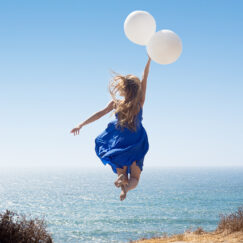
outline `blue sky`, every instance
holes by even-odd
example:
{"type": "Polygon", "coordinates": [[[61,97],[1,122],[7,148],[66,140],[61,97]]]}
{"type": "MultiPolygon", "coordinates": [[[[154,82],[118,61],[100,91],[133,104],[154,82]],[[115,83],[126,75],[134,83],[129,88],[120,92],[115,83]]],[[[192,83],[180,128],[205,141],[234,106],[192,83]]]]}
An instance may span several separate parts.
{"type": "Polygon", "coordinates": [[[134,10],[144,10],[150,12],[156,20],[157,30],[170,29],[179,35],[183,44],[183,53],[175,63],[168,65],[151,64],[143,122],[149,137],[150,149],[145,160],[144,168],[152,166],[243,166],[243,46],[243,1],[207,1],[186,0],[154,1],[114,1],[60,1],[9,1],[0,2],[0,110],[1,114],[0,125],[0,166],[83,166],[103,168],[103,165],[95,155],[94,146],[94,138],[105,129],[108,122],[115,118],[108,115],[94,123],[84,127],[79,136],[72,136],[69,132],[76,125],[98,110],[103,108],[110,99],[107,87],[111,69],[123,74],[132,73],[141,77],[146,61],[146,52],[145,47],[134,44],[127,39],[123,30],[123,24],[127,15],[134,10]]]}

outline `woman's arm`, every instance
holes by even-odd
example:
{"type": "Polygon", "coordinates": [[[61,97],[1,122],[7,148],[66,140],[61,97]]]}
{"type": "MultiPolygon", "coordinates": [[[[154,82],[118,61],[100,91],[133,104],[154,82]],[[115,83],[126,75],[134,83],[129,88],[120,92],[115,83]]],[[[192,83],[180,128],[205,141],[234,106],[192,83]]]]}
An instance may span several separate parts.
{"type": "Polygon", "coordinates": [[[140,105],[143,107],[145,100],[146,93],[147,81],[148,76],[149,72],[150,65],[151,61],[151,59],[152,58],[148,57],[148,60],[146,65],[144,71],[143,77],[141,83],[142,93],[141,102],[140,100],[140,105]]]}
{"type": "Polygon", "coordinates": [[[97,112],[91,116],[86,120],[80,124],[76,127],[72,129],[70,133],[74,133],[74,135],[80,134],[79,133],[79,131],[83,126],[93,122],[97,120],[111,111],[113,108],[114,101],[110,101],[104,109],[97,112]]]}

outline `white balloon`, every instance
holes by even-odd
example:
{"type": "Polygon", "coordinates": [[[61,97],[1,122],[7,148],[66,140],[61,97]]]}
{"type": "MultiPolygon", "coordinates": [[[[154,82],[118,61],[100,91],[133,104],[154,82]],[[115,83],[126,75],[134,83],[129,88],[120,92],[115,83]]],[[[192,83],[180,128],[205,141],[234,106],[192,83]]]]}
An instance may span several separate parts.
{"type": "Polygon", "coordinates": [[[170,30],[161,30],[157,32],[150,38],[150,39],[147,45],[147,51],[152,60],[160,64],[169,64],[174,62],[178,59],[181,54],[182,50],[182,44],[181,40],[177,34],[170,30]]]}
{"type": "Polygon", "coordinates": [[[128,15],[124,23],[124,31],[128,39],[137,44],[142,45],[146,45],[153,34],[155,33],[156,29],[156,24],[155,20],[151,14],[145,11],[134,11],[128,15]]]}

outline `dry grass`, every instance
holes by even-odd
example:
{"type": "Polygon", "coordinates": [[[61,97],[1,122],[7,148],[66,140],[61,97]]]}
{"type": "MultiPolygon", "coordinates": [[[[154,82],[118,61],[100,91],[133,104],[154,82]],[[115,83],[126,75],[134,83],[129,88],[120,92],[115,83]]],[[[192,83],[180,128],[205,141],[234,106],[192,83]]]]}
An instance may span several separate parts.
{"type": "Polygon", "coordinates": [[[191,232],[188,230],[183,234],[179,234],[170,236],[164,235],[163,237],[147,239],[144,238],[137,241],[129,241],[135,243],[167,243],[171,242],[178,243],[231,243],[243,243],[243,207],[239,207],[237,212],[226,215],[220,215],[220,220],[218,226],[216,230],[212,232],[206,232],[200,227],[195,230],[196,231],[191,232]]]}
{"type": "Polygon", "coordinates": [[[193,232],[189,233],[186,233],[178,235],[173,235],[175,236],[156,238],[139,240],[137,241],[132,241],[130,242],[137,243],[168,243],[172,242],[176,243],[242,243],[243,241],[243,233],[241,232],[237,232],[229,234],[225,234],[224,232],[219,233],[213,232],[203,233],[199,235],[198,235],[193,232]]]}
{"type": "Polygon", "coordinates": [[[47,233],[46,228],[46,224],[43,219],[39,220],[37,218],[33,220],[34,219],[27,220],[25,216],[20,216],[15,213],[8,210],[3,214],[0,214],[0,243],[53,243],[51,236],[47,233]]]}
{"type": "Polygon", "coordinates": [[[239,231],[243,232],[243,207],[239,207],[237,212],[229,214],[230,215],[223,215],[219,216],[221,217],[220,221],[216,230],[219,231],[227,231],[228,233],[239,232],[239,231]]]}

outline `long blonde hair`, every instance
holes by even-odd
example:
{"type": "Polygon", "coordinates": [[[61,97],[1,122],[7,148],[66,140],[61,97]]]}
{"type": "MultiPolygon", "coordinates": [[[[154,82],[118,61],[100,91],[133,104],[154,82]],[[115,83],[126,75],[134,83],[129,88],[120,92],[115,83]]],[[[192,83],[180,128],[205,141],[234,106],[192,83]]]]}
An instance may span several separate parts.
{"type": "Polygon", "coordinates": [[[111,95],[114,102],[114,106],[115,112],[118,116],[119,125],[123,128],[126,127],[131,130],[136,131],[136,123],[135,118],[136,116],[139,112],[140,108],[139,104],[141,99],[141,83],[139,78],[133,75],[130,74],[125,76],[121,75],[118,75],[114,76],[110,82],[109,87],[109,91],[111,95]],[[124,98],[123,100],[119,100],[117,97],[119,94],[125,97],[124,98]]]}

